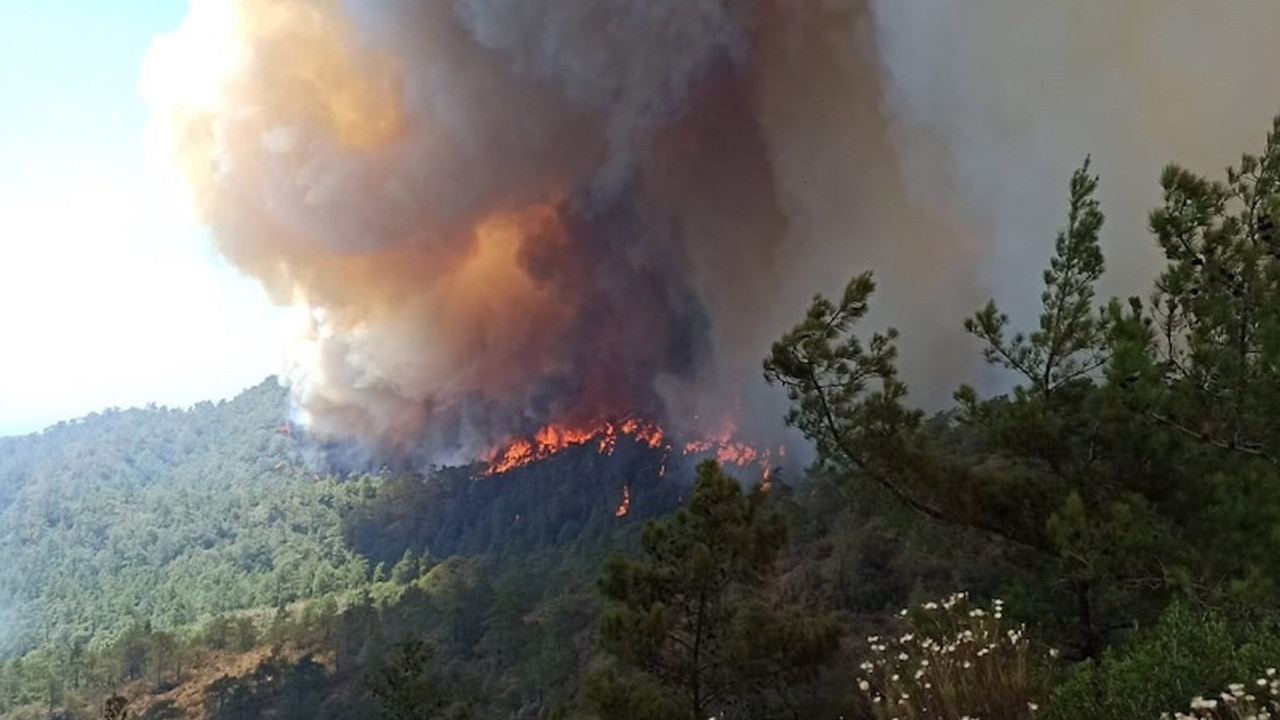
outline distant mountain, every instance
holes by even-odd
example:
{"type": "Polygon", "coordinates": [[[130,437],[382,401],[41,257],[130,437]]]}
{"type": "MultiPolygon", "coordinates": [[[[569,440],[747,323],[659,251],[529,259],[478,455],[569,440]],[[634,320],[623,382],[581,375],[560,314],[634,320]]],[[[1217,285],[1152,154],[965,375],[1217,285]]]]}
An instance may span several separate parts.
{"type": "MultiPolygon", "coordinates": [[[[330,543],[303,541],[309,534],[282,522],[274,508],[289,499],[299,502],[300,448],[285,426],[288,400],[279,384],[271,378],[228,401],[198,404],[187,410],[157,408],[110,410],[53,426],[41,433],[0,439],[0,580],[0,606],[11,619],[2,638],[7,650],[29,647],[38,639],[60,637],[100,640],[117,634],[138,618],[174,625],[193,621],[197,616],[267,599],[266,581],[276,548],[288,544],[304,557],[321,560],[335,571],[355,557],[341,547],[337,514],[325,519],[336,535],[330,543]]],[[[313,511],[307,522],[322,522],[313,511]]]]}
{"type": "MultiPolygon", "coordinates": [[[[230,400],[179,410],[154,407],[98,413],[27,436],[0,439],[0,719],[99,717],[108,695],[121,693],[135,718],[203,720],[255,717],[318,720],[373,716],[378,709],[367,688],[408,639],[429,643],[441,681],[476,703],[478,720],[545,718],[581,704],[583,680],[596,658],[597,582],[610,554],[634,555],[644,520],[667,515],[684,502],[699,454],[683,455],[622,434],[613,444],[574,444],[546,458],[491,476],[485,463],[421,471],[325,472],[310,462],[327,454],[290,424],[287,393],[271,378],[230,400]]],[[[787,562],[786,592],[843,599],[846,579],[867,577],[862,567],[831,546],[808,559],[806,549],[787,562]],[[824,577],[839,577],[839,593],[821,592],[824,577]]],[[[821,538],[839,504],[818,502],[823,511],[798,524],[810,536],[821,538]]],[[[776,478],[770,501],[796,510],[790,487],[776,478]]],[[[877,588],[892,571],[889,553],[876,554],[877,588]]]]}
{"type": "Polygon", "coordinates": [[[296,459],[289,436],[279,431],[287,421],[288,403],[286,392],[273,377],[227,401],[199,403],[187,410],[152,406],[124,410],[111,409],[54,425],[41,432],[22,436],[0,437],[0,510],[15,500],[28,485],[99,483],[117,487],[146,486],[160,481],[186,483],[198,480],[200,485],[233,483],[269,473],[278,459],[296,459]]]}
{"type": "Polygon", "coordinates": [[[663,478],[663,458],[653,450],[624,438],[610,456],[582,446],[499,476],[481,477],[483,466],[440,470],[430,478],[417,474],[335,476],[318,474],[303,464],[307,444],[288,422],[288,399],[278,382],[271,378],[228,401],[200,404],[185,410],[152,407],[98,413],[27,436],[0,439],[0,596],[0,647],[8,655],[50,642],[98,646],[111,642],[141,622],[175,630],[225,612],[269,606],[360,588],[409,552],[440,559],[455,555],[520,556],[548,546],[578,543],[590,546],[633,520],[663,514],[678,505],[682,473],[675,467],[663,478]]]}

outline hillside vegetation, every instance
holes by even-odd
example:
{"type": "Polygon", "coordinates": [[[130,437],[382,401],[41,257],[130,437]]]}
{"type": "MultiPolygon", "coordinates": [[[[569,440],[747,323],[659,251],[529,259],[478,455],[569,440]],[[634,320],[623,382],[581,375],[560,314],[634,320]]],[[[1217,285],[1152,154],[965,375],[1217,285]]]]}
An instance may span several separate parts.
{"type": "Polygon", "coordinates": [[[1070,179],[1063,230],[1046,242],[1042,300],[1032,327],[1019,328],[992,302],[963,321],[979,353],[1017,382],[1013,390],[990,397],[960,385],[953,406],[935,414],[913,407],[897,369],[896,330],[862,328],[876,285],[871,273],[855,275],[839,298],[816,297],[806,315],[770,349],[763,371],[792,401],[788,420],[815,444],[818,461],[805,476],[748,488],[711,462],[662,470],[662,458],[639,444],[622,442],[611,456],[581,446],[506,474],[486,478],[477,468],[335,476],[308,472],[279,388],[271,381],[219,405],[110,412],[0,443],[0,541],[6,660],[0,668],[0,713],[10,718],[572,718],[605,720],[859,718],[1130,720],[1180,712],[1198,718],[1263,718],[1280,714],[1280,530],[1280,123],[1278,119],[1260,155],[1246,155],[1220,182],[1172,165],[1161,174],[1162,202],[1149,216],[1151,233],[1168,261],[1148,293],[1128,299],[1098,298],[1105,224],[1088,161],[1070,179]],[[631,512],[616,512],[625,492],[631,512]]]}

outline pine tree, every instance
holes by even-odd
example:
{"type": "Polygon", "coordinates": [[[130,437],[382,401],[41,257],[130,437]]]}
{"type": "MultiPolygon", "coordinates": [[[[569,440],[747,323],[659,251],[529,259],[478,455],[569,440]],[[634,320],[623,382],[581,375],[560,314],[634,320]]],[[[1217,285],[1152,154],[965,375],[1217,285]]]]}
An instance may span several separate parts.
{"type": "Polygon", "coordinates": [[[838,474],[869,481],[928,518],[990,536],[1005,547],[1034,558],[1024,562],[1064,626],[1066,638],[1082,656],[1099,653],[1109,632],[1133,621],[1133,613],[1145,608],[1122,588],[1161,584],[1154,550],[1168,535],[1169,521],[1153,509],[1145,484],[1160,467],[1151,464],[1152,442],[1136,435],[1130,414],[1114,393],[1102,388],[1117,337],[1134,334],[1134,312],[1114,302],[1099,307],[1093,288],[1105,269],[1098,236],[1104,220],[1094,196],[1098,183],[1087,162],[1071,178],[1067,226],[1058,234],[1044,280],[1038,327],[1034,332],[1009,334],[1010,319],[991,301],[964,324],[983,343],[982,356],[1016,374],[1023,381],[1011,394],[982,400],[969,386],[957,390],[958,409],[926,423],[921,412],[905,407],[906,387],[896,376],[894,332],[874,335],[865,351],[851,328],[864,315],[873,286],[866,274],[853,279],[839,305],[818,297],[805,320],[776,344],[765,364],[766,378],[785,387],[794,405],[788,420],[817,442],[820,457],[838,474]]]}
{"type": "Polygon", "coordinates": [[[113,695],[104,703],[103,720],[127,720],[129,714],[127,710],[128,700],[120,695],[113,695]]]}
{"type": "Polygon", "coordinates": [[[374,673],[368,684],[369,690],[378,703],[380,716],[385,720],[442,720],[455,718],[460,720],[469,716],[468,708],[450,698],[435,673],[433,648],[421,641],[411,640],[400,645],[391,659],[374,673]]]}
{"type": "Polygon", "coordinates": [[[786,538],[784,518],[767,506],[765,493],[758,487],[744,495],[737,481],[724,473],[714,461],[706,461],[697,468],[697,480],[688,504],[667,521],[647,523],[642,538],[643,555],[638,559],[612,558],[599,584],[606,603],[600,623],[601,644],[617,663],[596,675],[591,692],[605,718],[686,718],[698,720],[741,706],[751,693],[749,687],[777,662],[794,664],[793,669],[812,668],[836,648],[835,626],[825,617],[786,617],[768,604],[763,590],[786,538]],[[774,642],[785,635],[790,643],[774,642]]]}
{"type": "Polygon", "coordinates": [[[822,462],[839,477],[881,490],[929,519],[994,538],[1024,574],[1018,582],[1075,655],[1094,658],[1124,630],[1153,621],[1172,595],[1191,594],[1201,602],[1244,609],[1260,606],[1280,587],[1280,559],[1273,530],[1280,518],[1280,343],[1280,250],[1274,228],[1280,213],[1280,117],[1261,156],[1247,156],[1218,183],[1176,166],[1163,172],[1164,205],[1151,214],[1150,226],[1168,261],[1150,301],[1098,302],[1094,288],[1104,269],[1099,236],[1104,218],[1093,196],[1099,183],[1086,162],[1071,178],[1067,226],[1057,237],[1044,281],[1038,328],[1028,333],[1012,332],[1009,318],[991,301],[964,325],[983,344],[982,355],[1020,381],[1011,393],[984,398],[967,386],[956,392],[957,408],[928,420],[905,404],[906,387],[897,377],[893,330],[860,343],[852,326],[865,315],[873,286],[869,274],[853,278],[839,304],[818,296],[804,320],[775,344],[765,364],[766,378],[785,387],[794,406],[787,420],[815,441],[822,462]]]}
{"type": "Polygon", "coordinates": [[[1095,307],[1095,285],[1104,272],[1104,259],[1099,243],[1099,233],[1105,220],[1095,196],[1099,178],[1089,174],[1090,160],[1086,160],[1072,176],[1067,228],[1057,235],[1054,254],[1043,276],[1042,310],[1037,330],[1027,335],[1019,333],[1006,340],[1009,316],[1000,312],[993,300],[964,324],[966,329],[986,343],[982,351],[987,361],[1017,372],[1029,383],[1031,391],[1047,396],[1067,384],[1096,372],[1106,361],[1106,339],[1108,316],[1095,307]]]}

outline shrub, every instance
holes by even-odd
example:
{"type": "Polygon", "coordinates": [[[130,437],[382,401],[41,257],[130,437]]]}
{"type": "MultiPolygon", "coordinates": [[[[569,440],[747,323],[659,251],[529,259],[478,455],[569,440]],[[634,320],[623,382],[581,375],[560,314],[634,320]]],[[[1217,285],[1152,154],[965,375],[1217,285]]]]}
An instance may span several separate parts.
{"type": "Polygon", "coordinates": [[[1243,683],[1232,683],[1216,697],[1206,698],[1198,695],[1190,701],[1190,713],[1175,712],[1171,715],[1166,712],[1161,714],[1161,720],[1268,720],[1280,716],[1280,679],[1276,675],[1276,668],[1266,668],[1264,676],[1257,678],[1250,686],[1243,683]]]}
{"type": "Polygon", "coordinates": [[[1213,688],[1226,687],[1240,678],[1252,676],[1280,656],[1280,636],[1271,625],[1233,627],[1222,615],[1175,602],[1161,617],[1154,627],[1137,635],[1129,646],[1110,650],[1098,661],[1081,663],[1067,680],[1055,689],[1046,704],[1046,720],[1127,720],[1159,717],[1162,711],[1184,706],[1190,698],[1212,693],[1213,688]]]}

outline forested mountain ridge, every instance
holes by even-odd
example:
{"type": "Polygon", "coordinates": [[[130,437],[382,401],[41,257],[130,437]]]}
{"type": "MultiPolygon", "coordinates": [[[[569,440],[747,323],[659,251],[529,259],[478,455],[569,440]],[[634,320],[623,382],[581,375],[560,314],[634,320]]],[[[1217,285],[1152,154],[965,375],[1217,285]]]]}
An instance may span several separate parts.
{"type": "Polygon", "coordinates": [[[0,577],[0,596],[12,620],[6,638],[9,651],[59,636],[69,643],[109,639],[133,621],[152,620],[161,626],[178,627],[204,614],[285,600],[302,590],[301,584],[342,583],[342,572],[352,572],[354,556],[343,547],[339,514],[344,493],[330,482],[317,483],[301,470],[299,447],[287,429],[286,394],[272,378],[226,402],[199,404],[188,410],[158,408],[111,410],[54,426],[39,434],[0,439],[0,551],[6,562],[0,577]]]}
{"type": "Polygon", "coordinates": [[[43,485],[99,483],[104,486],[139,487],[163,481],[170,485],[187,483],[212,488],[263,477],[280,460],[296,459],[286,429],[288,408],[286,392],[273,377],[227,401],[198,403],[188,409],[157,407],[107,410],[51,426],[39,433],[0,439],[0,510],[9,505],[24,488],[43,485]]]}
{"type": "MultiPolygon", "coordinates": [[[[593,568],[644,519],[674,509],[688,481],[676,463],[664,475],[662,454],[624,437],[609,457],[584,447],[498,476],[481,476],[482,466],[437,470],[430,478],[413,472],[333,475],[308,468],[303,456],[315,448],[289,423],[286,392],[270,378],[233,399],[180,410],[154,407],[104,411],[30,435],[0,439],[0,625],[6,662],[0,666],[0,717],[83,703],[104,688],[127,688],[149,678],[149,687],[190,694],[189,683],[208,679],[198,666],[228,662],[226,655],[289,637],[293,647],[323,652],[345,672],[334,676],[335,688],[349,686],[352,666],[371,667],[397,638],[440,632],[439,645],[464,657],[490,625],[510,644],[517,640],[508,624],[533,611],[560,629],[563,615],[581,628],[593,568]],[[439,606],[431,620],[420,613],[439,606]]],[[[548,671],[570,674],[578,661],[570,653],[548,671]]],[[[504,652],[503,673],[520,661],[513,646],[504,652]]],[[[554,636],[553,652],[567,652],[562,635],[554,636]]]]}
{"type": "MultiPolygon", "coordinates": [[[[476,467],[442,470],[428,482],[418,474],[336,477],[303,468],[301,442],[287,421],[287,398],[272,378],[227,402],[199,404],[187,411],[155,408],[109,411],[52,427],[40,434],[0,440],[0,487],[6,500],[0,512],[0,552],[6,560],[0,576],[0,593],[8,618],[5,649],[16,652],[41,644],[98,646],[142,621],[173,630],[221,613],[256,607],[270,608],[357,587],[387,571],[408,551],[442,558],[457,554],[524,553],[532,548],[599,536],[618,523],[614,510],[636,474],[657,478],[659,457],[626,440],[612,463],[592,452],[566,453],[551,474],[545,468],[521,468],[502,476],[474,478],[476,467]],[[590,478],[584,483],[564,482],[565,476],[590,478]]],[[[635,482],[635,518],[670,511],[679,490],[669,482],[635,482]]]]}

